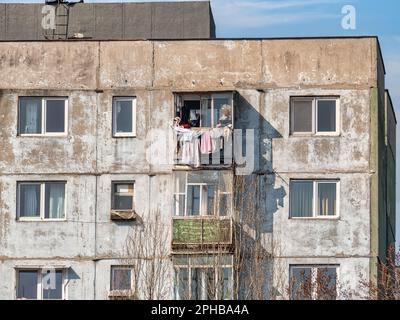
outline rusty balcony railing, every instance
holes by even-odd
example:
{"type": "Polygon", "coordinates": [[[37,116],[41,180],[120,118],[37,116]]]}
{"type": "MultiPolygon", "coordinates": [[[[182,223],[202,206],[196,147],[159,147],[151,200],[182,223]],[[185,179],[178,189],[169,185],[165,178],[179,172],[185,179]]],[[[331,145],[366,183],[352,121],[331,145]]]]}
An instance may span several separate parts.
{"type": "Polygon", "coordinates": [[[201,216],[192,216],[188,217],[174,217],[172,221],[173,236],[172,237],[172,248],[176,249],[194,247],[222,247],[231,246],[233,243],[233,221],[231,217],[201,216]]]}

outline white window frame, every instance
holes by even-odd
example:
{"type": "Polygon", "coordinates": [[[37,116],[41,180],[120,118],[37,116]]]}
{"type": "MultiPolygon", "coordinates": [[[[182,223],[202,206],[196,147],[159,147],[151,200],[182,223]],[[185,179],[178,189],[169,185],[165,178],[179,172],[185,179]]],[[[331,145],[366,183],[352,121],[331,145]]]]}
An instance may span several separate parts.
{"type": "MultiPolygon", "coordinates": [[[[188,183],[188,172],[185,172],[185,192],[177,192],[176,189],[174,190],[174,211],[173,216],[177,218],[182,217],[192,218],[201,217],[219,217],[226,218],[232,216],[233,200],[233,191],[220,191],[219,184],[209,183],[211,184],[205,183],[188,183]],[[200,214],[197,216],[192,216],[188,215],[187,209],[188,205],[188,185],[209,186],[215,186],[214,197],[214,214],[210,215],[207,215],[207,209],[203,210],[202,197],[202,192],[200,192],[200,214]],[[222,194],[230,195],[230,206],[231,210],[226,215],[222,216],[220,214],[220,210],[219,205],[220,195],[224,195],[222,194]],[[179,196],[182,196],[183,194],[185,198],[184,209],[184,216],[176,215],[179,210],[179,196]]],[[[176,188],[176,182],[175,180],[174,187],[176,188]]],[[[179,178],[175,177],[176,180],[179,178]]]]}
{"type": "MultiPolygon", "coordinates": [[[[230,264],[224,264],[222,263],[218,265],[214,263],[215,264],[195,264],[197,263],[192,264],[192,259],[189,255],[188,260],[188,264],[174,264],[175,273],[174,276],[176,278],[176,269],[188,269],[188,279],[189,297],[185,297],[185,299],[192,299],[191,295],[192,295],[191,289],[192,285],[192,270],[197,268],[204,269],[213,269],[214,273],[214,283],[216,290],[216,295],[218,295],[218,283],[220,274],[224,268],[231,268],[231,279],[230,283],[232,295],[233,297],[234,280],[233,256],[230,256],[231,262],[230,264]]],[[[179,297],[179,293],[177,283],[175,278],[174,283],[174,295],[176,300],[181,300],[183,297],[179,297]]],[[[220,299],[220,297],[214,297],[214,299],[220,299]]]]}
{"type": "Polygon", "coordinates": [[[122,137],[136,137],[136,122],[137,102],[137,98],[134,96],[130,97],[124,96],[115,96],[114,98],[113,96],[112,107],[112,119],[113,125],[112,127],[113,137],[117,138],[122,137]],[[132,131],[130,132],[117,132],[116,102],[119,102],[117,101],[127,102],[131,102],[132,106],[132,131]]]}
{"type": "Polygon", "coordinates": [[[110,282],[110,287],[109,291],[112,292],[129,292],[133,290],[134,290],[134,277],[133,266],[129,265],[111,265],[110,270],[110,277],[111,275],[110,282]],[[113,276],[113,271],[116,269],[130,270],[130,278],[131,282],[130,285],[130,289],[114,289],[112,288],[113,276]]]}
{"type": "Polygon", "coordinates": [[[128,211],[130,212],[135,210],[135,181],[128,181],[124,180],[120,181],[116,180],[112,180],[114,181],[111,181],[111,186],[112,190],[111,194],[112,198],[111,201],[111,210],[114,211],[128,211]],[[128,193],[124,193],[128,196],[129,194],[132,198],[132,209],[118,209],[114,208],[115,206],[115,198],[114,198],[117,193],[115,190],[115,186],[118,185],[124,185],[124,184],[128,185],[132,185],[132,193],[126,192],[128,193]]]}
{"type": "Polygon", "coordinates": [[[67,221],[67,182],[65,181],[53,180],[55,181],[17,181],[17,220],[20,221],[67,221]],[[46,183],[64,183],[64,218],[45,218],[45,187],[46,183]],[[28,184],[40,185],[40,215],[36,217],[25,217],[20,215],[20,202],[21,196],[20,191],[21,193],[20,185],[26,185],[28,184]]]}
{"type": "Polygon", "coordinates": [[[182,104],[181,109],[184,105],[185,101],[189,101],[198,100],[200,104],[200,128],[215,128],[213,127],[214,121],[214,100],[217,99],[228,99],[231,107],[231,113],[232,125],[233,127],[234,117],[234,104],[233,106],[234,98],[234,93],[232,92],[226,92],[225,93],[221,93],[199,94],[186,94],[182,95],[182,104]],[[202,100],[204,100],[205,99],[210,99],[211,101],[211,121],[212,127],[204,127],[202,121],[203,123],[202,116],[202,100]]]}
{"type": "MultiPolygon", "coordinates": [[[[45,136],[62,137],[68,135],[68,97],[43,97],[37,96],[39,97],[33,96],[22,96],[18,98],[24,98],[41,99],[41,133],[22,133],[20,127],[19,130],[19,136],[28,137],[36,137],[45,136]],[[60,101],[64,101],[64,132],[46,132],[46,125],[47,103],[48,100],[60,101]]],[[[20,120],[20,99],[18,102],[18,123],[20,120]]]]}
{"type": "MultiPolygon", "coordinates": [[[[216,206],[217,205],[216,201],[218,193],[217,190],[217,185],[213,184],[201,183],[186,183],[186,187],[185,208],[185,216],[189,216],[187,211],[188,209],[188,187],[191,186],[198,186],[200,187],[199,210],[199,214],[198,216],[217,216],[216,213],[218,213],[216,206]],[[213,213],[212,215],[208,215],[207,212],[208,203],[206,203],[207,199],[207,195],[205,193],[203,189],[204,186],[214,186],[215,190],[214,191],[214,204],[213,213]],[[203,198],[205,195],[206,199],[203,198]]],[[[195,216],[190,216],[191,217],[197,217],[195,216]]]]}
{"type": "Polygon", "coordinates": [[[302,269],[307,268],[312,270],[310,270],[311,278],[311,299],[313,300],[317,300],[318,298],[318,288],[317,281],[318,269],[333,268],[336,270],[336,299],[334,300],[337,300],[339,294],[338,290],[339,276],[339,272],[340,265],[336,264],[320,264],[322,265],[314,264],[308,265],[296,264],[292,264],[294,265],[289,265],[289,282],[291,282],[292,273],[292,269],[302,269]]]}
{"type": "MultiPolygon", "coordinates": [[[[68,300],[67,297],[68,297],[67,288],[68,281],[67,276],[67,269],[65,268],[54,268],[55,271],[62,271],[62,288],[61,290],[62,294],[62,298],[60,299],[43,299],[43,271],[50,269],[54,269],[52,268],[47,268],[26,267],[22,268],[16,268],[15,297],[16,300],[27,300],[22,298],[18,298],[19,276],[19,272],[22,271],[36,271],[37,275],[37,296],[36,300],[68,300]]],[[[31,299],[29,300],[33,300],[35,299],[31,299]]]]}
{"type": "Polygon", "coordinates": [[[324,97],[291,97],[290,102],[290,136],[308,136],[312,135],[317,136],[340,136],[340,98],[332,96],[328,96],[324,97]],[[294,115],[295,103],[301,101],[312,102],[312,131],[304,132],[294,131],[294,115]],[[335,122],[336,126],[335,131],[318,131],[318,101],[336,101],[335,122]]]}
{"type": "MultiPolygon", "coordinates": [[[[289,183],[296,182],[313,182],[313,202],[312,200],[313,207],[312,211],[312,216],[307,217],[290,216],[291,208],[289,208],[289,219],[328,219],[335,220],[340,218],[340,179],[330,179],[332,180],[327,179],[323,180],[324,179],[291,179],[289,183]],[[336,183],[336,209],[335,215],[318,215],[318,185],[324,183],[336,183]]],[[[291,196],[289,189],[289,197],[291,196]]],[[[290,206],[290,200],[289,203],[290,206]]]]}

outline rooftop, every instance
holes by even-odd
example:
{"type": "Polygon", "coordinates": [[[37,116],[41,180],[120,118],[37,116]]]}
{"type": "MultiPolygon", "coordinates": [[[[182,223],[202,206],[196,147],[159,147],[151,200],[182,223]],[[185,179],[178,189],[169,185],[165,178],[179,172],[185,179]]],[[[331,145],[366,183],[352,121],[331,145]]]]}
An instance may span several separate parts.
{"type": "Polygon", "coordinates": [[[211,38],[215,37],[215,26],[209,1],[173,2],[120,3],[56,3],[47,5],[43,3],[28,4],[0,3],[0,40],[45,40],[79,38],[99,40],[146,39],[160,39],[211,38]],[[51,7],[54,11],[54,28],[49,28],[51,21],[51,7]]]}

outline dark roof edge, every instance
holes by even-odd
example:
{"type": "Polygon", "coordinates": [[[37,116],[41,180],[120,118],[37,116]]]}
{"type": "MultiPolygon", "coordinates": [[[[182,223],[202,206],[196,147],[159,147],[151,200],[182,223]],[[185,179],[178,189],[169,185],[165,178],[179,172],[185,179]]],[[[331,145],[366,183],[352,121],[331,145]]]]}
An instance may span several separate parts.
{"type": "Polygon", "coordinates": [[[377,46],[378,54],[382,62],[382,64],[384,71],[385,76],[386,74],[386,70],[384,61],[381,48],[380,42],[378,37],[376,35],[377,46]]]}
{"type": "MultiPolygon", "coordinates": [[[[93,41],[97,42],[118,41],[182,41],[180,42],[187,41],[250,41],[273,40],[301,40],[324,39],[377,39],[379,45],[378,36],[372,36],[366,35],[364,36],[321,36],[299,37],[267,37],[261,38],[254,37],[240,38],[242,37],[234,38],[184,38],[180,39],[172,38],[167,38],[163,39],[158,38],[150,39],[145,38],[127,39],[98,39],[84,38],[51,40],[47,40],[43,39],[39,40],[33,39],[35,40],[0,40],[0,42],[59,42],[82,41],[93,41]]],[[[380,50],[380,44],[379,47],[380,50]]]]}
{"type": "Polygon", "coordinates": [[[385,89],[386,96],[387,96],[390,102],[390,104],[392,111],[394,115],[395,123],[397,124],[396,112],[395,111],[392,101],[391,96],[389,90],[390,89],[385,89]]]}

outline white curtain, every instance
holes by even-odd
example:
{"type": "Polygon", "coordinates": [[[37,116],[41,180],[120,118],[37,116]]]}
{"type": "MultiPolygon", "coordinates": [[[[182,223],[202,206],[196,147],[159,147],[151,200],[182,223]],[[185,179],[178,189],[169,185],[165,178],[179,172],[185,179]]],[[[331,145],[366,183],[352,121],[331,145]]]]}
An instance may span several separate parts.
{"type": "Polygon", "coordinates": [[[291,183],[290,198],[290,213],[291,217],[311,217],[313,214],[312,210],[313,206],[312,202],[313,196],[313,182],[309,181],[296,181],[291,183]]]}
{"type": "Polygon", "coordinates": [[[49,218],[53,219],[57,219],[64,218],[64,205],[65,185],[61,183],[51,183],[53,184],[49,184],[45,187],[49,187],[49,218]]]}
{"type": "Polygon", "coordinates": [[[211,99],[203,98],[201,100],[201,127],[212,127],[211,118],[211,99]]]}
{"type": "Polygon", "coordinates": [[[39,211],[38,194],[40,187],[37,185],[31,184],[33,185],[22,185],[21,188],[21,198],[22,196],[21,210],[20,215],[24,217],[34,217],[39,215],[39,211]]]}
{"type": "Polygon", "coordinates": [[[41,107],[38,101],[33,100],[31,101],[27,100],[29,101],[26,101],[25,122],[25,129],[24,133],[40,133],[40,127],[41,119],[39,119],[39,116],[41,116],[39,109],[41,107]]]}

